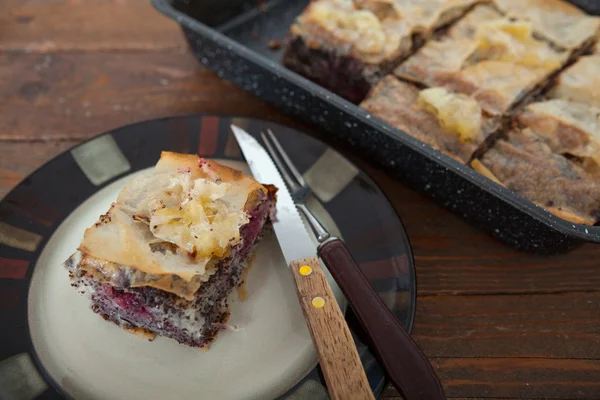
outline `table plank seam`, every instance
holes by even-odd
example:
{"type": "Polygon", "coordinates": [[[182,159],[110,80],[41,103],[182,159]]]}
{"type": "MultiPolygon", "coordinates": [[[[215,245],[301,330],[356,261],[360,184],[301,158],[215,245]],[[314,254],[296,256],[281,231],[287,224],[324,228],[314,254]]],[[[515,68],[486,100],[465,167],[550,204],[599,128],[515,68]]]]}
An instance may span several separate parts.
{"type": "Polygon", "coordinates": [[[589,288],[589,289],[559,290],[555,291],[547,290],[538,291],[534,290],[530,291],[524,291],[524,290],[512,292],[502,291],[494,292],[496,291],[464,292],[433,294],[428,293],[424,294],[417,293],[417,298],[424,298],[463,297],[500,296],[516,296],[531,295],[558,296],[575,294],[580,293],[584,294],[587,293],[596,293],[600,292],[600,289],[589,288]]]}
{"type": "Polygon", "coordinates": [[[178,44],[158,47],[152,47],[144,45],[140,46],[99,47],[91,45],[89,46],[81,46],[69,48],[50,48],[46,49],[41,47],[15,46],[5,46],[0,43],[0,51],[6,55],[18,55],[22,54],[39,55],[65,54],[92,53],[109,53],[113,54],[124,53],[158,53],[162,52],[186,53],[192,53],[188,45],[184,42],[178,44]]]}

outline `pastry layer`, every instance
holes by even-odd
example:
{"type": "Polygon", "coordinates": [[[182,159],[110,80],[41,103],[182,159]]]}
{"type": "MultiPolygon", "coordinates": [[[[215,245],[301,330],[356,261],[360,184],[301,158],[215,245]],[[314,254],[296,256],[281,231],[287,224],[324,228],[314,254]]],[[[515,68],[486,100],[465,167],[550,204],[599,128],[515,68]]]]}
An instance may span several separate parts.
{"type": "Polygon", "coordinates": [[[445,35],[428,42],[415,54],[395,70],[396,76],[430,86],[440,86],[475,97],[481,104],[482,108],[491,114],[498,115],[506,113],[512,106],[545,81],[554,72],[561,68],[570,57],[571,52],[556,49],[546,41],[538,39],[531,23],[527,21],[509,19],[491,5],[478,5],[462,19],[452,26],[445,35]]]}
{"type": "Polygon", "coordinates": [[[499,120],[485,115],[475,99],[466,95],[449,91],[442,88],[432,88],[421,90],[409,83],[403,82],[391,76],[387,76],[378,84],[360,106],[369,112],[419,140],[447,154],[463,163],[467,162],[475,150],[485,139],[499,127],[499,120]]]}
{"type": "Polygon", "coordinates": [[[293,70],[353,102],[361,101],[372,86],[410,54],[412,48],[431,36],[434,30],[460,17],[476,0],[314,0],[298,17],[290,30],[290,39],[282,61],[285,66],[293,70]]]}
{"type": "Polygon", "coordinates": [[[492,148],[488,150],[480,160],[474,160],[472,164],[473,168],[518,194],[547,209],[558,216],[573,222],[591,225],[597,223],[600,219],[600,182],[582,168],[565,157],[553,152],[544,139],[537,135],[529,128],[521,130],[514,130],[509,133],[506,139],[498,140],[492,148]]]}

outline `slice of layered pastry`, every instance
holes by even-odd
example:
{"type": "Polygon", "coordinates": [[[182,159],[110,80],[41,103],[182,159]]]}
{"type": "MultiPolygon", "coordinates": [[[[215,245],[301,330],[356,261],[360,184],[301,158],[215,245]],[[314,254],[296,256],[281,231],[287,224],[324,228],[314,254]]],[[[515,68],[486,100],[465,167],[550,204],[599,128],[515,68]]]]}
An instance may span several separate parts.
{"type": "Polygon", "coordinates": [[[554,153],[563,155],[569,158],[595,177],[600,183],[600,108],[586,103],[560,99],[553,99],[530,104],[516,117],[519,124],[530,129],[543,139],[554,153]]]}
{"type": "Polygon", "coordinates": [[[577,62],[559,74],[553,87],[547,94],[545,100],[529,104],[517,115],[516,120],[521,126],[528,127],[539,136],[544,139],[553,152],[566,156],[600,180],[600,74],[600,55],[589,55],[580,58],[577,62]]]}
{"type": "Polygon", "coordinates": [[[495,0],[495,3],[508,17],[531,22],[536,34],[552,43],[555,47],[572,50],[584,49],[597,39],[598,32],[600,28],[600,18],[587,14],[567,1],[555,0],[495,0]]]}
{"type": "Polygon", "coordinates": [[[506,139],[499,140],[479,159],[474,160],[471,164],[475,170],[560,217],[575,223],[592,225],[600,221],[600,182],[585,170],[565,157],[552,151],[544,139],[537,135],[529,128],[509,132],[506,139]]]}
{"type": "Polygon", "coordinates": [[[488,116],[484,113],[476,100],[470,96],[449,91],[443,88],[429,88],[421,90],[412,84],[400,81],[391,75],[382,79],[360,106],[372,114],[386,121],[402,131],[456,159],[462,163],[466,163],[480,144],[492,133],[499,128],[499,119],[488,116]]]}
{"type": "Polygon", "coordinates": [[[557,49],[547,41],[538,38],[531,21],[507,18],[496,8],[491,5],[482,4],[477,6],[449,29],[445,34],[427,43],[414,55],[409,58],[394,71],[397,76],[429,86],[439,86],[470,95],[477,99],[485,110],[490,114],[499,115],[506,113],[513,105],[545,84],[550,75],[561,68],[568,61],[571,51],[557,49]]]}
{"type": "Polygon", "coordinates": [[[584,103],[595,107],[600,108],[600,52],[581,57],[572,65],[567,68],[559,74],[554,85],[548,93],[548,97],[573,102],[584,103]]]}
{"type": "Polygon", "coordinates": [[[203,347],[209,344],[225,325],[228,315],[227,297],[242,280],[242,273],[274,209],[276,188],[262,184],[238,171],[197,156],[164,152],[153,169],[134,179],[124,187],[106,214],[102,215],[95,224],[86,230],[77,252],[65,262],[73,286],[90,297],[93,311],[119,326],[152,336],[164,336],[193,347],[203,347]]]}
{"type": "Polygon", "coordinates": [[[287,67],[341,96],[356,103],[363,99],[371,87],[382,77],[393,70],[398,63],[409,55],[414,44],[421,42],[432,34],[434,30],[453,21],[463,15],[477,0],[313,0],[296,20],[290,29],[289,40],[282,62],[287,67]]]}

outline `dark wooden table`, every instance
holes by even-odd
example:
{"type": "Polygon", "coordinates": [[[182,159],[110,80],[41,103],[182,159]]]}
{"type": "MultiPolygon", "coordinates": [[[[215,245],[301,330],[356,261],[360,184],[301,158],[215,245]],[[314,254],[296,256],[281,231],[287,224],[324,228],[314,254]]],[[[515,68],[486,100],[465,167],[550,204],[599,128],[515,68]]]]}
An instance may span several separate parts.
{"type": "MultiPolygon", "coordinates": [[[[449,398],[540,399],[600,399],[600,246],[587,245],[568,255],[543,257],[516,252],[366,164],[359,161],[387,193],[403,220],[410,236],[417,264],[418,297],[416,323],[413,333],[438,372],[449,398]]],[[[196,112],[231,113],[270,119],[289,124],[298,125],[277,111],[200,67],[187,49],[178,26],[154,10],[146,0],[4,0],[5,11],[0,12],[0,197],[47,160],[84,139],[124,124],[157,117],[196,112]]],[[[393,398],[398,394],[390,387],[384,397],[393,398]]]]}

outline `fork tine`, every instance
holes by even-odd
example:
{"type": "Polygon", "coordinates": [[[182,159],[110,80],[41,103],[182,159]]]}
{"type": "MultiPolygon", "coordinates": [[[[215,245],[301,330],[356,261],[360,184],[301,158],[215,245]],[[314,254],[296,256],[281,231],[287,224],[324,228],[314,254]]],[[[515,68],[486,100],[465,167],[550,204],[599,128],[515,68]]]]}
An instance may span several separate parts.
{"type": "Polygon", "coordinates": [[[261,132],[262,139],[265,144],[267,151],[270,155],[275,163],[284,180],[288,186],[291,192],[294,192],[300,189],[300,188],[292,176],[290,176],[284,164],[279,156],[271,144],[264,132],[261,132]]]}
{"type": "Polygon", "coordinates": [[[302,187],[307,186],[302,176],[297,169],[289,157],[286,152],[280,144],[278,140],[273,133],[269,127],[267,131],[269,137],[278,151],[281,157],[289,170],[295,178],[297,183],[302,187]]]}

